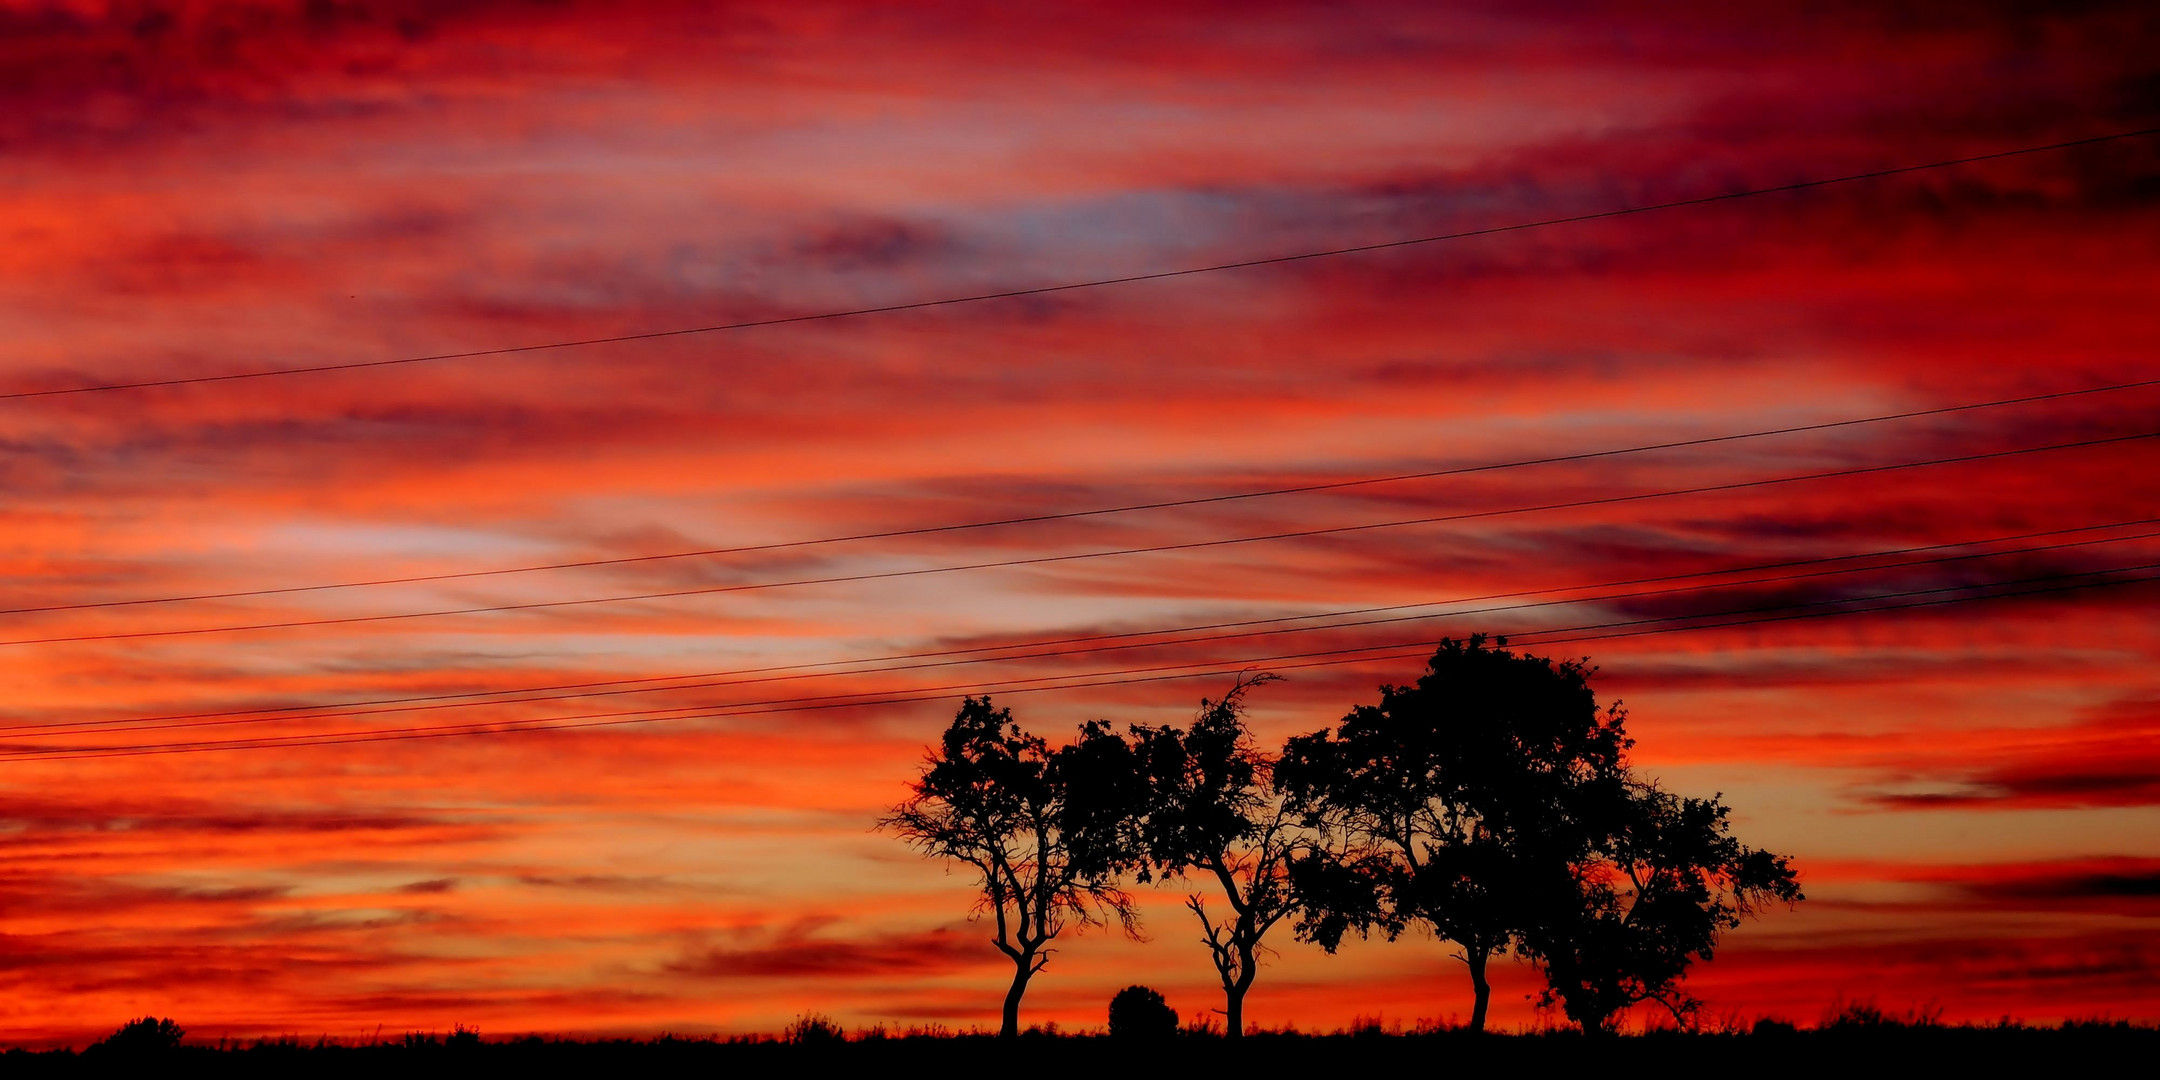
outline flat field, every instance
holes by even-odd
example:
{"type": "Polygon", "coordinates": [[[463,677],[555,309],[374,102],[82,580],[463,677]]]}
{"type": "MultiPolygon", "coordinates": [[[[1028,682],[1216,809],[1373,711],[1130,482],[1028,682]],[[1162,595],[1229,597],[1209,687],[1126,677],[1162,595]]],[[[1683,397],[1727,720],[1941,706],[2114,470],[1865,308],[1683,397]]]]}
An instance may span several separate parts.
{"type": "Polygon", "coordinates": [[[774,1039],[557,1040],[534,1037],[503,1040],[417,1038],[360,1046],[286,1039],[221,1047],[189,1045],[164,1050],[6,1051],[0,1067],[10,1077],[144,1074],[409,1078],[453,1075],[752,1076],[851,1074],[918,1076],[1101,1077],[1172,1072],[1326,1078],[1451,1074],[1513,1076],[1592,1070],[1711,1077],[1936,1073],[1967,1068],[1982,1076],[2029,1070],[2039,1075],[2149,1068],[2160,1056],[2160,1028],[2093,1022],[2062,1027],[1889,1025],[1877,1028],[1721,1033],[1667,1033],[1591,1038],[1572,1033],[1473,1035],[1465,1032],[1328,1034],[1258,1033],[1235,1042],[1199,1033],[1152,1041],[1034,1032],[1009,1041],[981,1035],[774,1039]]]}

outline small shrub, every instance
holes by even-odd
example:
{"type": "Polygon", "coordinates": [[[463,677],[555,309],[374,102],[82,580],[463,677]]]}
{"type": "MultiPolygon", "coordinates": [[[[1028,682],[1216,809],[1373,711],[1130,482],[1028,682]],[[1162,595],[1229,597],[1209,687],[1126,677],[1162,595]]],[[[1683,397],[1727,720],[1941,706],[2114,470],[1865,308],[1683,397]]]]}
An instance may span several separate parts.
{"type": "Polygon", "coordinates": [[[1113,1038],[1137,1040],[1166,1040],[1174,1037],[1178,1032],[1179,1016],[1158,991],[1134,984],[1118,992],[1110,1001],[1108,1011],[1108,1031],[1113,1038]]]}
{"type": "Polygon", "coordinates": [[[1402,1034],[1402,1024],[1400,1019],[1393,1021],[1392,1029],[1382,1017],[1358,1015],[1353,1017],[1345,1033],[1353,1037],[1370,1039],[1384,1037],[1391,1034],[1398,1035],[1402,1034]]]}
{"type": "Polygon", "coordinates": [[[111,1035],[93,1045],[91,1049],[117,1053],[142,1054],[168,1052],[178,1047],[186,1032],[172,1019],[146,1016],[124,1024],[111,1035]]]}
{"type": "Polygon", "coordinates": [[[1864,1001],[1834,1003],[1821,1024],[1820,1030],[1851,1033],[1912,1029],[1920,1030],[1943,1027],[1941,1007],[1931,1002],[1928,1006],[1910,1008],[1902,1017],[1888,1014],[1871,999],[1864,1001]]]}
{"type": "Polygon", "coordinates": [[[1871,999],[1863,1001],[1837,1002],[1828,1010],[1820,1027],[1827,1031],[1869,1031],[1898,1026],[1898,1022],[1887,1014],[1871,999]]]}
{"type": "Polygon", "coordinates": [[[782,1041],[792,1045],[805,1046],[834,1045],[846,1042],[844,1030],[829,1017],[819,1014],[808,1013],[799,1015],[783,1032],[782,1041]]]}

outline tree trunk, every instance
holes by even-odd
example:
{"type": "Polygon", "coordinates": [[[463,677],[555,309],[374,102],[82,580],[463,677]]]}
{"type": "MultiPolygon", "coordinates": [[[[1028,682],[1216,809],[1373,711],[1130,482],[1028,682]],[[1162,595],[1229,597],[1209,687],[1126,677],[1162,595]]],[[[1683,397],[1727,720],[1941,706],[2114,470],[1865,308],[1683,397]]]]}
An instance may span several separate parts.
{"type": "Polygon", "coordinates": [[[1238,967],[1236,979],[1230,979],[1228,971],[1222,971],[1226,1000],[1226,1038],[1237,1039],[1243,1036],[1243,1000],[1257,976],[1255,949],[1257,934],[1251,933],[1249,927],[1244,927],[1235,940],[1238,967]]]}
{"type": "Polygon", "coordinates": [[[1465,953],[1469,968],[1474,992],[1474,1003],[1469,1025],[1471,1032],[1482,1032],[1485,1027],[1490,996],[1490,985],[1487,978],[1487,964],[1490,954],[1489,950],[1473,946],[1465,946],[1465,953]]]}
{"type": "Polygon", "coordinates": [[[1016,1037],[1019,1033],[1019,1010],[1021,1001],[1033,972],[1033,953],[1026,953],[1015,958],[1016,970],[1003,1004],[1000,1037],[1016,1037]]]}

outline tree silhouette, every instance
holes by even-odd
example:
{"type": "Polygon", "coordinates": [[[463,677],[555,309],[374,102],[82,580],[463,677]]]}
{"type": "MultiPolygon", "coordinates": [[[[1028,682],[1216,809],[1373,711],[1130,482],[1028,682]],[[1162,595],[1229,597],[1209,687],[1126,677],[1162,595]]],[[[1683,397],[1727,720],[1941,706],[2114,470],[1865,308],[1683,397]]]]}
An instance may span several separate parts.
{"type": "Polygon", "coordinates": [[[1336,727],[1290,739],[1276,768],[1275,781],[1304,822],[1321,830],[1324,848],[1297,858],[1290,871],[1303,912],[1297,932],[1333,952],[1346,932],[1381,928],[1391,940],[1419,923],[1460,946],[1473,984],[1472,1030],[1483,1030],[1490,1002],[1489,959],[1519,941],[1532,888],[1557,889],[1594,846],[1597,832],[1588,814],[1624,784],[1623,712],[1598,709],[1585,665],[1510,652],[1477,634],[1466,641],[1444,640],[1415,686],[1382,688],[1379,704],[1357,706],[1336,727]]]}
{"type": "Polygon", "coordinates": [[[1701,1006],[1678,987],[1694,959],[1710,959],[1719,936],[1770,902],[1795,903],[1804,898],[1787,858],[1744,846],[1729,834],[1729,810],[1718,798],[1682,798],[1645,783],[1630,783],[1599,815],[1610,826],[1592,856],[1574,867],[1563,888],[1539,891],[1545,898],[1523,936],[1523,950],[1547,975],[1546,1005],[1557,1003],[1589,1033],[1607,1032],[1620,1011],[1643,1002],[1655,1002],[1686,1023],[1701,1006]]]}
{"type": "Polygon", "coordinates": [[[1160,993],[1146,986],[1132,985],[1118,992],[1109,1003],[1107,1021],[1109,1035],[1114,1038],[1157,1041],[1170,1039],[1177,1034],[1179,1019],[1177,1011],[1168,1004],[1160,993]]]}
{"type": "Polygon", "coordinates": [[[1130,897],[1119,888],[1119,875],[1136,858],[1129,816],[1123,812],[1132,795],[1118,787],[1135,775],[1125,743],[1098,724],[1087,725],[1078,742],[1054,752],[986,698],[966,698],[912,788],[913,794],[880,823],[929,856],[952,860],[974,868],[981,897],[976,908],[994,919],[993,945],[1015,965],[1003,1006],[1000,1035],[1017,1036],[1019,1006],[1030,979],[1047,964],[1050,943],[1070,925],[1101,924],[1114,916],[1129,935],[1138,935],[1130,897]]]}
{"type": "Polygon", "coordinates": [[[1219,701],[1204,700],[1190,728],[1134,729],[1134,752],[1147,778],[1141,833],[1153,869],[1168,875],[1205,874],[1219,884],[1231,914],[1225,920],[1212,916],[1201,893],[1189,893],[1186,905],[1198,918],[1225,996],[1226,1032],[1231,1039],[1243,1036],[1243,1002],[1257,975],[1258,956],[1266,933],[1295,909],[1288,873],[1302,831],[1271,788],[1274,760],[1255,749],[1243,715],[1243,697],[1250,688],[1274,679],[1271,675],[1240,679],[1219,701]]]}

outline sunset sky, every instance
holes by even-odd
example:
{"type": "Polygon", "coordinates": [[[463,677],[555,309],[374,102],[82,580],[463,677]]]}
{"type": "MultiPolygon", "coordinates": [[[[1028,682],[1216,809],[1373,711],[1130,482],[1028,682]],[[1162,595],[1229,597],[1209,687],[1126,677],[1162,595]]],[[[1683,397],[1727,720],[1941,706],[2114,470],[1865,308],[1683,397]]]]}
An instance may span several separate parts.
{"type": "MultiPolygon", "coordinates": [[[[2160,591],[2160,446],[2158,384],[1694,446],[1261,497],[928,533],[921,529],[1517,462],[2160,380],[2160,136],[2148,135],[1778,194],[1285,264],[814,322],[309,374],[52,395],[45,391],[512,348],[1035,288],[1570,217],[2160,127],[2160,17],[2150,5],[1820,5],[1790,17],[1737,4],[945,4],[0,0],[0,704],[0,1044],[80,1044],[149,1011],[200,1034],[769,1032],[808,1010],[854,1025],[993,1026],[1009,967],[969,918],[970,883],[874,830],[965,693],[988,690],[1037,731],[1182,720],[1244,668],[1285,674],[1251,699],[1264,743],[1331,723],[1447,635],[1486,631],[1600,666],[1600,697],[1626,701],[1637,769],[1689,794],[1723,793],[1744,841],[1793,855],[1809,899],[1734,932],[1689,984],[1717,1016],[1814,1021],[1841,998],[1965,1019],[2160,1018],[2160,591]],[[1357,611],[1357,615],[972,654],[962,649],[1357,611]],[[475,726],[561,718],[575,730],[467,735],[475,726]]],[[[1283,932],[1246,1008],[1263,1027],[1467,1016],[1469,983],[1447,944],[1415,937],[1324,954],[1283,932]]],[[[1222,1002],[1177,886],[1142,890],[1148,941],[1069,937],[1026,997],[1025,1021],[1096,1026],[1113,991],[1143,981],[1190,1017],[1222,1002]]],[[[1534,972],[1497,972],[1495,1023],[1538,1024],[1534,972]]]]}

